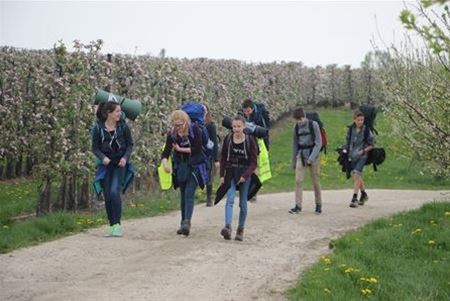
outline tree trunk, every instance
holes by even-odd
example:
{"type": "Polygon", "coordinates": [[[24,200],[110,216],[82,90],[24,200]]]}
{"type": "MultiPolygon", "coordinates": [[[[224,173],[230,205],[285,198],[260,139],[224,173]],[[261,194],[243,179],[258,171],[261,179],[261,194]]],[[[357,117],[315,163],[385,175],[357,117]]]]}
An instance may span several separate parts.
{"type": "Polygon", "coordinates": [[[61,181],[60,187],[59,190],[57,203],[60,209],[65,211],[67,209],[66,194],[67,177],[64,175],[63,174],[61,181]]]}
{"type": "Polygon", "coordinates": [[[48,176],[44,181],[43,185],[39,193],[39,198],[36,213],[37,216],[42,216],[46,214],[51,212],[50,200],[51,196],[51,184],[52,186],[51,180],[48,176]]]}

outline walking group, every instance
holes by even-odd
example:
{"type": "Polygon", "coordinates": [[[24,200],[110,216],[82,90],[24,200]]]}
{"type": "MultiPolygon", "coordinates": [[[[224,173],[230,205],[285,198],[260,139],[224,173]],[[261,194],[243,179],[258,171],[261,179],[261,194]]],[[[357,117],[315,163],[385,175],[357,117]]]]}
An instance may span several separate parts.
{"type": "MultiPolygon", "coordinates": [[[[261,153],[267,154],[270,146],[269,141],[270,115],[263,104],[246,98],[242,103],[242,107],[233,118],[224,118],[223,125],[229,129],[229,133],[223,138],[220,147],[216,126],[206,103],[187,102],[179,109],[172,112],[169,121],[170,125],[161,156],[161,170],[170,177],[171,186],[180,191],[180,203],[181,219],[177,234],[186,236],[190,234],[194,208],[196,187],[206,188],[206,206],[211,207],[225,197],[226,201],[225,207],[224,226],[219,233],[226,240],[230,240],[233,233],[232,229],[233,211],[236,191],[239,191],[239,217],[235,237],[236,241],[243,241],[248,211],[247,202],[255,197],[262,184],[261,178],[265,172],[261,166],[261,153]],[[220,185],[213,197],[213,177],[218,171],[220,178],[220,185]]],[[[121,216],[122,208],[121,196],[133,178],[134,172],[130,159],[133,148],[133,141],[131,132],[116,101],[101,102],[97,109],[97,120],[92,131],[92,148],[97,160],[98,167],[94,185],[98,194],[103,193],[106,211],[110,225],[106,236],[122,236],[121,216]]],[[[294,119],[292,145],[292,167],[295,171],[295,205],[287,212],[298,215],[303,209],[303,183],[305,171],[308,170],[311,177],[314,193],[316,214],[322,214],[322,199],[320,181],[320,154],[326,144],[326,139],[320,122],[308,117],[303,108],[296,108],[293,112],[294,119]]],[[[368,155],[374,146],[374,136],[371,129],[364,121],[365,115],[359,111],[354,114],[353,122],[346,133],[344,150],[346,167],[353,177],[354,184],[350,207],[355,209],[369,200],[362,176],[363,167],[367,164],[368,155]]]]}

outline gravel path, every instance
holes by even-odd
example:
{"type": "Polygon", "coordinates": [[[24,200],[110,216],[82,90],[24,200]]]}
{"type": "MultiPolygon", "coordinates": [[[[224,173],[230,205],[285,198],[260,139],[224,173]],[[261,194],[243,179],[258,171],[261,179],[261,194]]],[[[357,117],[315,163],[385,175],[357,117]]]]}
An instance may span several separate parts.
{"type": "MultiPolygon", "coordinates": [[[[376,218],[388,216],[394,213],[419,207],[427,201],[449,199],[449,192],[435,191],[369,190],[370,200],[364,207],[353,209],[348,207],[351,190],[323,191],[323,214],[318,216],[313,213],[312,191],[305,192],[304,212],[297,215],[288,214],[288,210],[293,204],[293,193],[282,193],[258,196],[257,203],[250,203],[244,242],[226,241],[218,234],[223,226],[224,200],[212,209],[201,205],[195,207],[190,236],[186,238],[175,234],[179,221],[179,211],[162,216],[124,221],[124,238],[107,238],[103,236],[106,228],[102,227],[58,240],[0,255],[0,300],[233,300],[284,300],[284,291],[293,285],[301,272],[328,251],[329,241],[376,218]]],[[[233,238],[239,209],[235,204],[233,238]]]]}

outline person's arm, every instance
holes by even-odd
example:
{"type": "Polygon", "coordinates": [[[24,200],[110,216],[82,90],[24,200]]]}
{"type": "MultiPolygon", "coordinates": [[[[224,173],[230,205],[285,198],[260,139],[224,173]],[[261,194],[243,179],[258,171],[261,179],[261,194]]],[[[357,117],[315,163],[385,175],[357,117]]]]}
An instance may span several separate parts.
{"type": "Polygon", "coordinates": [[[310,163],[316,160],[319,155],[321,147],[322,147],[322,142],[320,130],[318,123],[310,120],[307,122],[312,122],[315,139],[314,142],[314,146],[309,157],[307,161],[310,163]]]}
{"type": "Polygon", "coordinates": [[[98,124],[96,124],[93,129],[92,134],[92,150],[95,156],[101,160],[103,163],[106,156],[101,150],[101,138],[100,131],[102,130],[98,124]]]}
{"type": "Polygon", "coordinates": [[[224,139],[223,141],[221,153],[220,164],[220,173],[219,171],[220,177],[224,177],[225,173],[225,163],[227,158],[228,146],[228,140],[231,139],[232,139],[232,134],[228,134],[224,139]]]}
{"type": "Polygon", "coordinates": [[[291,164],[293,169],[297,168],[296,167],[296,159],[298,152],[298,141],[297,128],[297,124],[295,124],[293,128],[293,137],[292,142],[293,140],[292,149],[292,153],[291,164]]]}
{"type": "Polygon", "coordinates": [[[133,144],[133,139],[131,133],[131,131],[127,124],[126,123],[124,127],[124,131],[126,146],[126,150],[124,155],[123,158],[128,162],[132,152],[134,143],[133,144]]]}
{"type": "Polygon", "coordinates": [[[368,153],[368,152],[374,148],[375,141],[373,133],[370,130],[368,136],[367,140],[367,144],[363,149],[363,153],[364,155],[368,153]]]}
{"type": "Polygon", "coordinates": [[[219,146],[218,144],[217,133],[217,129],[215,123],[211,122],[210,127],[209,137],[213,142],[214,143],[213,150],[213,160],[216,162],[220,160],[219,146]]]}
{"type": "MultiPolygon", "coordinates": [[[[249,159],[249,164],[247,168],[244,172],[241,177],[245,180],[247,180],[254,172],[257,166],[257,146],[255,138],[253,136],[249,136],[249,154],[248,161],[249,159]]],[[[244,148],[245,146],[245,140],[244,142],[244,148]]]]}
{"type": "Polygon", "coordinates": [[[166,137],[166,141],[165,144],[161,157],[162,160],[166,159],[167,160],[171,154],[173,146],[173,141],[171,136],[169,132],[166,137]]]}

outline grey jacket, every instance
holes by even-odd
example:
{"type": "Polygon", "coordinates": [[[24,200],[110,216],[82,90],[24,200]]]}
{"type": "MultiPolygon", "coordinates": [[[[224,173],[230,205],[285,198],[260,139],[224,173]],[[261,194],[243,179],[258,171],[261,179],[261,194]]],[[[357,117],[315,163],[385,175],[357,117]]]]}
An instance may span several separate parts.
{"type": "Polygon", "coordinates": [[[363,158],[367,158],[367,154],[360,154],[360,151],[369,145],[374,145],[374,135],[369,129],[368,134],[367,141],[364,141],[364,134],[366,125],[362,126],[361,130],[357,131],[355,124],[352,124],[347,132],[346,137],[346,146],[348,143],[349,151],[349,158],[353,161],[357,161],[363,158]],[[351,132],[351,141],[349,141],[349,136],[351,132]]]}
{"type": "Polygon", "coordinates": [[[297,123],[298,127],[297,126],[298,131],[296,131],[296,127],[294,124],[293,131],[292,158],[291,163],[293,168],[295,169],[297,161],[297,155],[299,155],[304,159],[305,163],[308,161],[313,162],[319,158],[320,150],[322,146],[322,141],[319,126],[317,122],[310,120],[305,118],[305,122],[301,123],[297,123]],[[310,133],[309,122],[312,122],[315,138],[313,141],[313,135],[310,133]],[[310,146],[310,148],[302,148],[310,146]]]}

